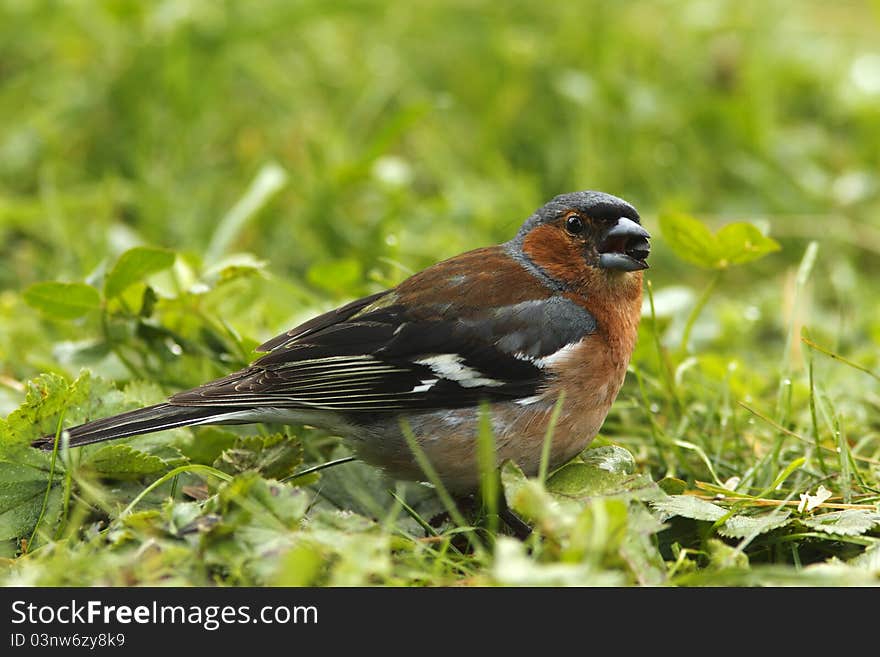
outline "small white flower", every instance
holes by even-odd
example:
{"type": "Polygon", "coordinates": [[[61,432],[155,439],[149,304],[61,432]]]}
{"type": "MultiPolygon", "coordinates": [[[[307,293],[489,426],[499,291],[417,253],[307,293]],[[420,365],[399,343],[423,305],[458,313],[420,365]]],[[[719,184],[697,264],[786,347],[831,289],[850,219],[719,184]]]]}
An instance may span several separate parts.
{"type": "Polygon", "coordinates": [[[822,485],[820,485],[815,495],[811,495],[808,493],[800,494],[800,502],[797,508],[799,512],[810,511],[817,507],[831,497],[832,493],[822,485]]]}
{"type": "MultiPolygon", "coordinates": [[[[732,476],[722,483],[722,487],[727,490],[734,492],[741,481],[740,477],[736,476],[732,476]]],[[[725,499],[726,495],[722,493],[718,493],[715,495],[715,499],[725,499]]]]}
{"type": "Polygon", "coordinates": [[[731,491],[735,491],[739,484],[741,480],[741,478],[737,476],[732,476],[723,483],[724,488],[731,491]]]}

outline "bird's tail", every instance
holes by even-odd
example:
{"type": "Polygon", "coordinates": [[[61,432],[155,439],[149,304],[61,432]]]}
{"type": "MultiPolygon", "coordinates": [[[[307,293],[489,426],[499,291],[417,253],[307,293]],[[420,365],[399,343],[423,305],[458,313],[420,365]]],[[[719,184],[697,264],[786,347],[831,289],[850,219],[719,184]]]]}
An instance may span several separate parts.
{"type": "MultiPolygon", "coordinates": [[[[79,425],[66,430],[69,434],[69,445],[73,447],[135,435],[145,434],[188,425],[208,423],[229,413],[220,409],[211,407],[191,407],[161,403],[155,405],[131,411],[79,425]]],[[[31,445],[46,450],[53,450],[55,435],[48,435],[34,441],[31,445]]]]}

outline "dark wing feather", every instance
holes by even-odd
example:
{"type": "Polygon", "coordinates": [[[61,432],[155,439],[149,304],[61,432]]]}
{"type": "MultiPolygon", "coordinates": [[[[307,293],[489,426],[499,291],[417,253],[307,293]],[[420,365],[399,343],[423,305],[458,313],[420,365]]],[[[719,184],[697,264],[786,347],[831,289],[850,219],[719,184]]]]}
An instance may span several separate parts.
{"type": "Polygon", "coordinates": [[[285,344],[305,337],[311,334],[344,321],[350,317],[389,293],[387,290],[355,300],[345,305],[313,318],[284,333],[269,340],[257,347],[256,352],[270,352],[285,344]]]}
{"type": "Polygon", "coordinates": [[[244,370],[170,398],[173,404],[240,408],[263,407],[318,409],[352,413],[396,412],[472,406],[483,400],[493,401],[535,396],[548,380],[539,360],[595,330],[595,321],[583,308],[561,297],[523,302],[457,317],[448,306],[418,308],[416,312],[395,301],[393,292],[373,295],[315,319],[265,344],[272,350],[244,370]]]}

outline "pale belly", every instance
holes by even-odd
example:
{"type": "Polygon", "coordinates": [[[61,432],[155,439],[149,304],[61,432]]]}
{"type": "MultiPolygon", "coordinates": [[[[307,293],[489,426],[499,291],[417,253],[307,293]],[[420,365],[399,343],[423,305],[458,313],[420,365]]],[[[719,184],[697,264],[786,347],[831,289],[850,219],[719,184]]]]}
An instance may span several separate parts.
{"type": "MultiPolygon", "coordinates": [[[[421,448],[444,483],[452,492],[461,493],[473,492],[479,487],[478,444],[479,409],[468,408],[409,415],[408,423],[421,448]]],[[[583,387],[573,388],[579,392],[565,400],[553,432],[549,463],[551,469],[568,461],[589,445],[599,431],[622,384],[625,371],[625,364],[618,373],[599,384],[596,380],[582,381],[583,387]]],[[[528,476],[534,476],[539,470],[544,439],[554,410],[555,399],[543,398],[528,404],[508,403],[490,405],[490,412],[496,451],[496,466],[509,459],[515,462],[528,476]]],[[[387,421],[371,425],[351,434],[349,441],[362,459],[382,468],[389,476],[400,479],[426,480],[396,422],[387,421]]]]}

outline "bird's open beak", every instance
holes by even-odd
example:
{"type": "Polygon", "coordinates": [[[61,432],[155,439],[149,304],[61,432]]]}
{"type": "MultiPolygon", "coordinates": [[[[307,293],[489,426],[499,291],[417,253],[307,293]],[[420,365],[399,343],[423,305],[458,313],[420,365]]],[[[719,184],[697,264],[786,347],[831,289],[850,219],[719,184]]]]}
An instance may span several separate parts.
{"type": "Polygon", "coordinates": [[[608,230],[599,245],[599,264],[602,268],[621,271],[634,271],[648,269],[646,260],[650,252],[650,245],[648,241],[650,235],[641,225],[626,217],[621,217],[615,225],[608,230]]]}

